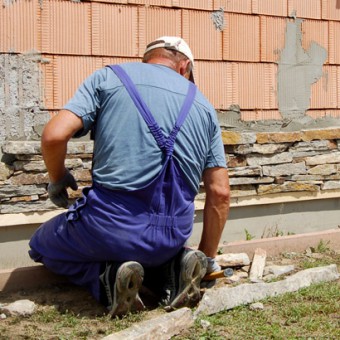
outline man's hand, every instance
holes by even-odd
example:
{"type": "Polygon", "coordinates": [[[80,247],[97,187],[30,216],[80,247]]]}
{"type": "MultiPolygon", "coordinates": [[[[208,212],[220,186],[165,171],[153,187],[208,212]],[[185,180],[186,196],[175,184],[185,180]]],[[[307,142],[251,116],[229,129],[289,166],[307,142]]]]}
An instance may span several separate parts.
{"type": "Polygon", "coordinates": [[[206,274],[209,274],[214,272],[221,271],[221,266],[216,262],[215,258],[207,257],[208,263],[208,265],[207,269],[206,274]]]}
{"type": "Polygon", "coordinates": [[[67,188],[69,187],[74,190],[77,190],[78,188],[76,181],[72,174],[70,173],[68,169],[66,169],[66,173],[64,177],[60,180],[57,182],[53,183],[49,183],[47,190],[48,190],[49,197],[53,203],[59,207],[67,208],[68,206],[68,197],[67,188]]]}
{"type": "MultiPolygon", "coordinates": [[[[208,264],[206,274],[211,274],[209,273],[217,272],[222,270],[220,266],[215,260],[215,258],[207,257],[208,264]]],[[[217,279],[204,281],[204,277],[200,285],[201,288],[211,288],[216,284],[216,280],[217,279]]]]}

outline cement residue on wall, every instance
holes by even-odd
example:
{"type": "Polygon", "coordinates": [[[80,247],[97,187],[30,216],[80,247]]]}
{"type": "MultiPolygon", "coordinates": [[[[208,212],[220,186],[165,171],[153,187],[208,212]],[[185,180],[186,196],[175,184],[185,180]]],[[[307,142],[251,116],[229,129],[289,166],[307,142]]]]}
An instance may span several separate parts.
{"type": "MultiPolygon", "coordinates": [[[[287,20],[285,41],[285,45],[280,54],[280,58],[278,63],[277,86],[278,109],[283,119],[247,121],[242,120],[241,115],[241,109],[236,103],[230,106],[228,110],[218,112],[218,116],[220,124],[223,130],[244,131],[299,131],[303,129],[316,129],[340,126],[340,119],[327,115],[321,118],[315,119],[308,115],[308,110],[310,109],[311,91],[312,84],[320,80],[323,75],[326,79],[328,74],[323,74],[322,68],[327,58],[327,49],[312,41],[307,51],[302,47],[302,30],[301,32],[302,19],[294,19],[293,21],[287,20]]],[[[327,82],[325,82],[327,92],[327,82]]]]}
{"type": "Polygon", "coordinates": [[[327,57],[327,51],[321,46],[315,42],[312,42],[308,50],[304,50],[302,46],[302,34],[301,29],[302,19],[297,19],[292,22],[287,21],[285,47],[281,52],[278,71],[278,100],[279,110],[283,118],[294,119],[298,119],[304,116],[310,105],[311,91],[311,85],[320,79],[322,75],[322,67],[327,57]]]}
{"type": "Polygon", "coordinates": [[[27,54],[0,54],[0,124],[3,128],[0,133],[0,146],[7,140],[32,140],[40,138],[38,131],[40,126],[45,125],[50,116],[48,112],[43,110],[42,97],[41,92],[42,90],[39,64],[41,60],[41,55],[37,53],[31,53],[27,54]]]}
{"type": "Polygon", "coordinates": [[[306,115],[299,118],[291,119],[287,118],[280,120],[243,121],[241,118],[241,113],[240,108],[236,105],[232,105],[228,111],[217,111],[217,116],[222,130],[236,131],[241,132],[249,131],[266,132],[280,132],[278,131],[287,132],[298,131],[308,129],[318,129],[334,127],[340,127],[340,119],[328,116],[316,119],[306,115]]]}

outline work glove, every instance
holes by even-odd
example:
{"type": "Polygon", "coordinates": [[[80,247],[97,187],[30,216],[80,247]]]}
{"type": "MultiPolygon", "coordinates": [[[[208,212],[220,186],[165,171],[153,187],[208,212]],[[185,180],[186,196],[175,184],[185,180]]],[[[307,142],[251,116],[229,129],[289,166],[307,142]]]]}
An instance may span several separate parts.
{"type": "MultiPolygon", "coordinates": [[[[219,266],[215,259],[216,258],[207,257],[208,264],[206,274],[208,274],[222,270],[220,264],[219,266]]],[[[201,281],[200,287],[203,288],[212,288],[216,283],[216,279],[208,281],[201,281]]]]}
{"type": "Polygon", "coordinates": [[[206,273],[209,274],[213,272],[221,271],[222,270],[220,265],[216,262],[215,258],[207,257],[208,265],[206,273]]]}
{"type": "Polygon", "coordinates": [[[67,208],[68,206],[68,197],[67,188],[69,187],[73,190],[77,190],[78,188],[76,181],[72,174],[70,173],[68,169],[66,169],[66,173],[64,177],[62,179],[55,183],[50,182],[47,189],[49,197],[53,203],[59,207],[67,208]]]}

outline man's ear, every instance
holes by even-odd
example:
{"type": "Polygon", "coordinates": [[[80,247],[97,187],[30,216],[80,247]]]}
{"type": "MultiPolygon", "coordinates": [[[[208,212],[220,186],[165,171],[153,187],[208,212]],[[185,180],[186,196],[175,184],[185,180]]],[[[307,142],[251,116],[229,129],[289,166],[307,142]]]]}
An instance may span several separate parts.
{"type": "Polygon", "coordinates": [[[189,77],[189,73],[187,72],[189,63],[190,63],[190,60],[188,59],[186,60],[181,60],[180,63],[180,74],[188,79],[189,77]]]}

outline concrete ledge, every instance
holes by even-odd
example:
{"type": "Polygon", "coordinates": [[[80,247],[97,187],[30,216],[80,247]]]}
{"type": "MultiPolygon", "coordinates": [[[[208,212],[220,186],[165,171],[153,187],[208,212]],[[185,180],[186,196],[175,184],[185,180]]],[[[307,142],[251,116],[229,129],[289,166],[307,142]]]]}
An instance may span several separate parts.
{"type": "Polygon", "coordinates": [[[326,242],[328,247],[334,250],[340,250],[340,229],[332,229],[319,232],[293,235],[269,238],[249,240],[250,241],[231,242],[226,244],[221,247],[223,253],[231,253],[244,252],[251,258],[256,248],[261,248],[266,250],[268,256],[274,256],[286,252],[302,252],[309,247],[317,247],[320,241],[326,242]]]}
{"type": "MultiPolygon", "coordinates": [[[[275,194],[271,194],[256,196],[232,197],[231,200],[231,208],[252,206],[273,204],[290,203],[297,203],[303,201],[335,199],[340,199],[340,190],[331,190],[327,192],[283,192],[275,194]]],[[[57,209],[49,211],[4,214],[0,214],[0,228],[3,227],[31,225],[38,225],[43,223],[57,215],[58,215],[68,210],[62,209],[57,209]]],[[[204,209],[204,205],[205,203],[203,199],[195,199],[195,210],[200,211],[204,209]]]]}
{"type": "Polygon", "coordinates": [[[45,286],[49,284],[61,282],[65,282],[67,279],[64,277],[56,275],[47,270],[44,266],[40,265],[25,267],[20,268],[0,270],[0,292],[3,291],[3,292],[16,291],[22,289],[26,289],[37,288],[45,286]]]}
{"type": "MultiPolygon", "coordinates": [[[[221,246],[223,253],[247,253],[248,257],[252,257],[257,247],[266,250],[268,256],[274,256],[286,252],[302,252],[309,247],[317,247],[321,239],[329,247],[334,250],[340,250],[340,229],[335,230],[325,230],[327,231],[278,237],[237,242],[232,242],[221,246]]],[[[12,291],[22,289],[41,287],[52,283],[63,282],[67,281],[64,277],[58,276],[50,272],[41,265],[37,266],[0,270],[0,291],[12,291]]]]}
{"type": "MultiPolygon", "coordinates": [[[[340,199],[340,190],[331,190],[327,192],[282,192],[274,194],[270,194],[262,195],[251,196],[231,197],[231,202],[230,204],[231,208],[240,207],[262,205],[274,204],[289,203],[298,203],[302,201],[322,200],[329,199],[340,199]]],[[[203,199],[197,199],[195,202],[195,210],[203,210],[205,203],[203,199]]],[[[1,222],[1,216],[0,219],[1,222]]]]}

